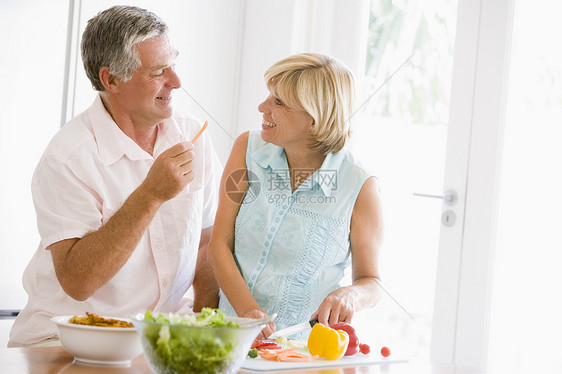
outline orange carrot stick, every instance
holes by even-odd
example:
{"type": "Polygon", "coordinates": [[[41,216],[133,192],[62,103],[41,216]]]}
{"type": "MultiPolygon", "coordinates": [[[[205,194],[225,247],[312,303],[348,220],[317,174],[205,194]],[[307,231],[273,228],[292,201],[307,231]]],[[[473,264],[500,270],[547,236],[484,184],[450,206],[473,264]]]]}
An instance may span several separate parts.
{"type": "Polygon", "coordinates": [[[287,348],[283,349],[261,349],[257,351],[260,357],[267,360],[289,362],[305,362],[313,360],[318,358],[318,356],[309,356],[299,352],[297,352],[295,348],[287,348]]]}
{"type": "Polygon", "coordinates": [[[208,125],[208,121],[205,121],[204,125],[202,127],[199,132],[195,135],[191,142],[193,145],[201,135],[205,129],[206,129],[208,125]]]}

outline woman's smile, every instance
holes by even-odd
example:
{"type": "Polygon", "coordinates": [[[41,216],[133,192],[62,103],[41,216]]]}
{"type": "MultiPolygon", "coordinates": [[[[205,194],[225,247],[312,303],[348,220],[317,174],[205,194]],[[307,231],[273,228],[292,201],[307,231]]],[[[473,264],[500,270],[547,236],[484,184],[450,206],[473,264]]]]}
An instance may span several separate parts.
{"type": "Polygon", "coordinates": [[[271,128],[276,127],[276,124],[269,122],[265,120],[264,119],[262,124],[264,127],[271,128]]]}

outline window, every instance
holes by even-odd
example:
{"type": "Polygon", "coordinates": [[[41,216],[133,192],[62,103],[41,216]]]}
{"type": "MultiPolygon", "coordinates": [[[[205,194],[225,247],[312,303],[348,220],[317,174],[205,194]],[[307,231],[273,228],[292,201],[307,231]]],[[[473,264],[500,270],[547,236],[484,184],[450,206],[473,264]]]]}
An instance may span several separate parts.
{"type": "Polygon", "coordinates": [[[381,260],[382,285],[388,293],[377,307],[360,316],[362,324],[370,324],[370,329],[380,345],[389,345],[398,354],[427,359],[429,354],[441,211],[441,200],[414,196],[414,193],[441,195],[443,183],[446,150],[449,95],[452,69],[454,33],[456,24],[456,0],[444,0],[432,2],[379,0],[372,0],[371,4],[363,98],[370,98],[356,116],[353,141],[354,152],[381,182],[385,216],[385,236],[381,260]]]}

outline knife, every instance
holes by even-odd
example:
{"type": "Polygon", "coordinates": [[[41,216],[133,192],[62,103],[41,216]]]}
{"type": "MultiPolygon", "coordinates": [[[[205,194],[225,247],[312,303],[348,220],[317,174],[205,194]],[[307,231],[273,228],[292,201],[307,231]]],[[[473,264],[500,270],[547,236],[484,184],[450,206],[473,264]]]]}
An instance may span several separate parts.
{"type": "Polygon", "coordinates": [[[318,318],[311,319],[312,320],[294,325],[277,331],[268,337],[268,339],[275,339],[284,336],[289,336],[312,328],[316,324],[318,323],[318,318]]]}

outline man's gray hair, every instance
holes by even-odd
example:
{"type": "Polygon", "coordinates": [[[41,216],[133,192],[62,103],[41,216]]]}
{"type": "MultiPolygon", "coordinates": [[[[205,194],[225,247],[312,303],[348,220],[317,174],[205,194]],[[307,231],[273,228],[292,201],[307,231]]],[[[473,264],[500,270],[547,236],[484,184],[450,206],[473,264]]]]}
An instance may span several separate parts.
{"type": "Polygon", "coordinates": [[[98,91],[105,91],[99,77],[99,71],[104,66],[109,66],[109,72],[125,81],[131,79],[132,75],[140,67],[141,62],[135,47],[139,43],[150,38],[167,34],[169,28],[158,16],[142,8],[130,6],[115,6],[97,14],[96,16],[89,20],[82,37],[81,46],[82,59],[86,73],[91,82],[94,89],[98,91]]]}

